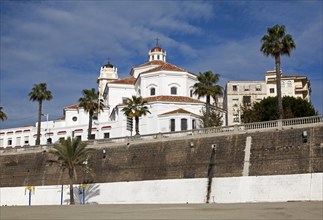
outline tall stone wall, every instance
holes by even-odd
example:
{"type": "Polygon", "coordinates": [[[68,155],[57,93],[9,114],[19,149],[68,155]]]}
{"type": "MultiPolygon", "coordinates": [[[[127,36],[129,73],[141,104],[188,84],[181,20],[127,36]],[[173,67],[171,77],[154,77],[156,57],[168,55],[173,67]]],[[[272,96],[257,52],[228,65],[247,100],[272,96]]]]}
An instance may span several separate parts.
{"type": "MultiPolygon", "coordinates": [[[[269,175],[313,173],[323,172],[323,126],[250,133],[242,133],[224,136],[212,135],[196,136],[174,139],[157,139],[153,141],[139,141],[114,145],[102,144],[94,146],[96,150],[89,161],[89,165],[93,171],[93,176],[88,173],[79,172],[77,183],[88,182],[95,183],[168,179],[199,178],[207,178],[212,166],[212,177],[232,177],[246,175],[245,170],[248,170],[247,175],[254,176],[269,175]],[[308,136],[307,142],[305,144],[302,134],[306,129],[308,136]],[[214,148],[214,155],[211,161],[212,147],[214,148]]],[[[0,187],[6,187],[34,185],[49,185],[68,184],[67,172],[62,173],[57,164],[47,162],[53,157],[47,150],[34,152],[30,151],[13,153],[0,153],[0,187]]]]}

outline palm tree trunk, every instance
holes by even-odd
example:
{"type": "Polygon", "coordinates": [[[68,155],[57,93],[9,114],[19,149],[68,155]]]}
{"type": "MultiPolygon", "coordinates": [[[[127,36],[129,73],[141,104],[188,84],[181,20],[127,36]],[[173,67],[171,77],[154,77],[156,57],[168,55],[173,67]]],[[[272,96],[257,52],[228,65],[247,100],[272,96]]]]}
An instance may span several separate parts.
{"type": "Polygon", "coordinates": [[[88,135],[87,139],[90,140],[91,139],[92,127],[93,113],[91,112],[89,112],[89,120],[88,131],[88,135]]]}
{"type": "Polygon", "coordinates": [[[283,107],[282,100],[281,87],[281,83],[280,66],[280,56],[276,56],[275,58],[276,70],[276,82],[277,92],[278,108],[278,113],[279,119],[283,119],[283,107]]]}
{"type": "Polygon", "coordinates": [[[206,114],[205,123],[204,127],[209,127],[209,123],[210,111],[210,95],[207,95],[206,98],[206,114]]]}
{"type": "Polygon", "coordinates": [[[75,204],[74,197],[73,182],[73,170],[69,170],[70,186],[70,205],[74,205],[75,204]]]}
{"type": "Polygon", "coordinates": [[[39,145],[40,145],[40,138],[41,124],[42,104],[42,100],[39,100],[38,111],[38,121],[37,132],[36,143],[34,144],[39,145]]]}
{"type": "Polygon", "coordinates": [[[140,135],[139,132],[139,118],[137,115],[135,118],[135,127],[136,135],[140,135]]]}

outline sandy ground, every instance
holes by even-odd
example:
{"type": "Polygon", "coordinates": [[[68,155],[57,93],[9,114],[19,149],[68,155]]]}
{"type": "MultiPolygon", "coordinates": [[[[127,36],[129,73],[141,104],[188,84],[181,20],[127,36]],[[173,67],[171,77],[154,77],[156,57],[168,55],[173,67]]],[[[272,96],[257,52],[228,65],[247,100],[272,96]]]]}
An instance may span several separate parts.
{"type": "Polygon", "coordinates": [[[297,202],[275,203],[259,203],[237,204],[162,204],[124,205],[86,205],[64,206],[4,206],[0,207],[0,220],[11,219],[86,219],[281,219],[318,219],[323,220],[323,201],[320,202],[297,202]]]}

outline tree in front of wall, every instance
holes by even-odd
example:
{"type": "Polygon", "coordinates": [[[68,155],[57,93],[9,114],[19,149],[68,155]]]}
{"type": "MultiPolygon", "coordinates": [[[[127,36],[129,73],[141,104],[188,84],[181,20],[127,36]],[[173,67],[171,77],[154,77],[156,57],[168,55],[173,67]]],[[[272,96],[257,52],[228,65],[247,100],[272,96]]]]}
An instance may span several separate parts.
{"type": "Polygon", "coordinates": [[[48,101],[52,99],[53,97],[51,91],[47,90],[47,84],[45,83],[41,83],[39,84],[34,84],[34,86],[29,94],[30,99],[28,100],[33,101],[37,101],[38,103],[38,121],[37,132],[36,145],[39,145],[40,143],[40,138],[41,124],[42,106],[44,100],[48,101]]]}
{"type": "MultiPolygon", "coordinates": [[[[210,106],[209,124],[209,127],[215,127],[222,126],[223,122],[223,115],[217,109],[215,104],[214,104],[210,106]]],[[[204,124],[205,126],[207,116],[206,115],[206,110],[204,108],[201,110],[201,114],[200,119],[202,123],[203,127],[205,127],[204,124]]]]}
{"type": "Polygon", "coordinates": [[[73,187],[74,182],[77,180],[77,170],[80,169],[88,173],[93,174],[92,170],[88,166],[88,161],[93,151],[93,148],[88,148],[86,143],[82,142],[78,138],[72,139],[70,137],[65,140],[62,140],[59,144],[55,144],[53,148],[49,152],[55,157],[47,162],[58,163],[63,172],[68,171],[69,183],[70,187],[70,206],[75,204],[74,198],[73,187]]]}
{"type": "Polygon", "coordinates": [[[263,36],[261,40],[262,43],[260,51],[266,56],[271,56],[275,58],[276,74],[276,82],[278,109],[278,115],[281,120],[283,117],[283,108],[281,90],[281,61],[280,56],[285,55],[290,56],[292,50],[296,48],[296,45],[291,35],[285,33],[285,25],[280,26],[276,25],[267,29],[267,34],[263,36]]]}
{"type": "Polygon", "coordinates": [[[132,96],[132,98],[128,98],[127,101],[127,106],[122,109],[122,110],[126,116],[131,118],[135,118],[135,129],[136,135],[140,135],[139,130],[139,117],[147,115],[147,114],[151,112],[149,111],[147,106],[147,102],[143,100],[144,99],[140,96],[138,97],[136,96],[132,96]]]}
{"type": "MultiPolygon", "coordinates": [[[[280,119],[278,112],[278,106],[277,97],[266,97],[262,101],[255,103],[250,107],[242,106],[242,114],[241,116],[242,122],[247,123],[265,121],[275,120],[280,119]]],[[[299,97],[297,98],[288,96],[284,96],[282,100],[284,113],[283,118],[285,119],[292,118],[305,117],[317,115],[317,112],[313,106],[312,103],[299,97]]]]}
{"type": "Polygon", "coordinates": [[[102,99],[99,99],[99,95],[95,90],[94,88],[93,88],[89,90],[85,89],[82,91],[83,97],[79,98],[79,107],[83,107],[84,111],[87,112],[88,112],[89,116],[88,128],[88,132],[87,139],[90,140],[91,138],[92,127],[93,117],[95,113],[99,113],[104,110],[102,109],[105,107],[104,103],[102,99]]]}
{"type": "Polygon", "coordinates": [[[222,95],[223,91],[221,86],[217,85],[220,76],[219,74],[215,74],[211,71],[206,71],[208,72],[201,73],[197,76],[198,82],[194,84],[194,94],[199,96],[197,97],[201,98],[199,97],[206,97],[206,103],[205,116],[204,127],[209,127],[210,125],[211,97],[215,98],[219,95],[222,95]]]}

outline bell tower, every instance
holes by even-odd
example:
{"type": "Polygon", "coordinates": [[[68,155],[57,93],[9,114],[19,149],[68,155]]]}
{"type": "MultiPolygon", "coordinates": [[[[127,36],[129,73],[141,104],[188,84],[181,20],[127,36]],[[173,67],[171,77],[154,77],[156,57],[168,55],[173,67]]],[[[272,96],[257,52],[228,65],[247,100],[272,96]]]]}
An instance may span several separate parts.
{"type": "Polygon", "coordinates": [[[116,80],[118,80],[118,77],[117,68],[115,67],[108,61],[108,63],[101,67],[100,72],[100,74],[97,80],[98,85],[99,97],[101,99],[103,99],[103,94],[107,83],[116,80]]]}
{"type": "Polygon", "coordinates": [[[160,39],[156,38],[156,46],[152,49],[150,50],[148,54],[149,56],[149,61],[152,61],[157,60],[166,62],[166,51],[162,50],[163,49],[159,47],[158,40],[160,39]]]}

